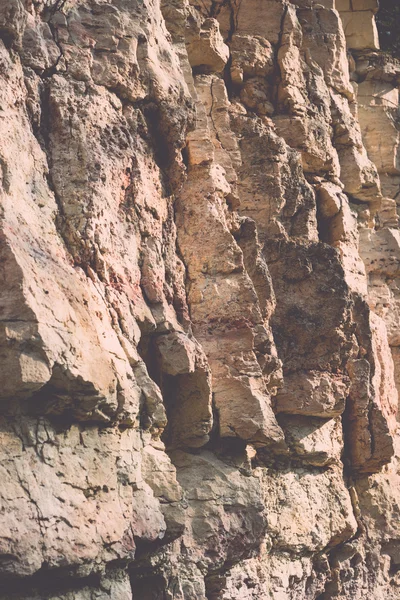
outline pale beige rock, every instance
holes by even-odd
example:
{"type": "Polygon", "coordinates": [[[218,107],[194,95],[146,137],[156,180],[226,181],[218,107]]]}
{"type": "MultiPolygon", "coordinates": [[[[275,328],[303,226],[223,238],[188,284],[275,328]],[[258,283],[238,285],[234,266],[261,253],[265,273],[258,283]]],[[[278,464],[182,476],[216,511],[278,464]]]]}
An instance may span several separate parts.
{"type": "Polygon", "coordinates": [[[145,446],[142,452],[142,472],[145,480],[153,491],[155,496],[163,499],[164,502],[179,502],[182,498],[182,491],[176,479],[176,469],[170,461],[165,452],[165,447],[161,444],[159,448],[152,445],[145,446]]]}
{"type": "Polygon", "coordinates": [[[286,117],[278,116],[274,120],[278,134],[281,135],[290,146],[300,150],[302,159],[302,165],[305,173],[319,174],[334,178],[339,175],[340,171],[339,161],[337,153],[332,145],[329,131],[325,131],[325,140],[321,144],[321,138],[324,134],[325,125],[317,119],[310,119],[306,116],[300,117],[286,117]]]}
{"type": "Polygon", "coordinates": [[[173,600],[365,600],[398,600],[399,574],[397,385],[400,381],[400,257],[396,200],[399,183],[397,114],[399,70],[394,60],[376,50],[375,0],[220,0],[78,1],[0,0],[0,356],[1,360],[0,421],[0,600],[173,600]]]}
{"type": "Polygon", "coordinates": [[[240,207],[241,213],[255,220],[258,225],[259,235],[262,242],[268,237],[287,237],[290,229],[296,238],[317,239],[317,227],[315,209],[315,195],[302,174],[300,155],[286,144],[284,140],[276,134],[272,122],[248,117],[242,114],[236,114],[233,119],[233,126],[239,138],[239,145],[243,163],[238,169],[238,190],[241,202],[240,207]],[[289,223],[293,223],[292,229],[289,223]]]}
{"type": "MultiPolygon", "coordinates": [[[[206,139],[202,139],[202,144],[206,153],[211,141],[212,145],[212,155],[216,163],[223,168],[225,177],[227,181],[231,186],[231,196],[234,196],[235,185],[237,180],[237,174],[234,167],[241,163],[241,158],[238,149],[238,143],[236,137],[231,129],[229,112],[230,104],[226,88],[223,79],[214,76],[197,76],[193,79],[198,98],[201,105],[201,114],[206,113],[205,118],[205,127],[206,139]]],[[[191,165],[196,163],[191,160],[191,165]]],[[[189,134],[190,139],[193,137],[189,134]]]]}
{"type": "Polygon", "coordinates": [[[387,423],[389,430],[393,435],[396,431],[396,416],[398,408],[398,395],[394,380],[394,374],[393,361],[388,341],[388,336],[386,326],[383,320],[372,312],[371,315],[372,345],[372,350],[375,356],[375,367],[372,379],[372,383],[380,410],[387,423]]]}
{"type": "Polygon", "coordinates": [[[288,110],[291,114],[300,114],[304,116],[307,100],[305,90],[306,84],[303,69],[303,63],[301,59],[300,47],[302,40],[302,31],[294,8],[289,6],[283,22],[283,28],[282,42],[278,51],[277,58],[281,73],[281,79],[278,90],[278,100],[284,109],[288,110]]]}
{"type": "Polygon", "coordinates": [[[364,135],[369,156],[377,166],[379,172],[399,175],[400,171],[399,144],[399,130],[396,124],[396,117],[395,113],[399,104],[399,90],[390,83],[373,81],[365,81],[358,86],[359,120],[364,135]]]}
{"type": "Polygon", "coordinates": [[[156,342],[161,358],[161,369],[163,373],[174,376],[194,372],[195,368],[196,350],[195,343],[182,333],[172,333],[158,337],[156,342]]]}
{"type": "Polygon", "coordinates": [[[325,80],[329,87],[351,100],[354,95],[349,79],[348,64],[346,54],[346,25],[342,28],[341,19],[336,11],[319,5],[315,6],[311,9],[299,11],[299,20],[307,25],[303,27],[303,48],[305,52],[307,62],[310,66],[310,57],[323,71],[325,80]]]}
{"type": "MultiPolygon", "coordinates": [[[[178,242],[184,257],[191,283],[189,294],[194,332],[204,349],[210,363],[215,405],[219,413],[220,434],[224,437],[236,437],[262,445],[269,444],[271,439],[283,445],[283,435],[274,417],[262,372],[255,353],[255,339],[254,328],[262,325],[262,316],[253,284],[243,265],[243,254],[229,230],[229,222],[225,213],[226,199],[230,197],[232,189],[220,164],[210,166],[194,165],[189,172],[187,181],[182,189],[177,206],[177,220],[180,233],[178,242]],[[241,414],[234,408],[240,405],[249,407],[241,414]],[[223,261],[217,259],[223,248],[224,254],[223,261]],[[237,302],[238,293],[242,298],[237,302]]],[[[227,124],[214,119],[213,105],[215,78],[207,77],[196,81],[200,97],[211,112],[207,122],[208,130],[213,132],[220,144],[218,155],[224,163],[226,154],[222,152],[232,139],[220,138],[221,127],[227,124]]],[[[222,109],[226,104],[223,94],[222,109]]]]}
{"type": "Polygon", "coordinates": [[[311,419],[299,416],[291,416],[287,415],[280,419],[280,423],[284,430],[290,447],[296,457],[304,461],[305,463],[317,466],[324,466],[334,462],[339,462],[343,448],[342,429],[341,419],[335,419],[326,420],[318,419],[311,419]]]}
{"type": "Polygon", "coordinates": [[[395,386],[393,362],[388,342],[385,324],[376,314],[370,313],[370,347],[367,354],[368,358],[351,360],[348,367],[351,381],[348,410],[348,435],[350,456],[353,468],[361,472],[375,472],[381,465],[389,462],[394,453],[394,444],[393,435],[396,430],[396,417],[398,402],[397,390],[395,386]]]}
{"type": "Polygon", "coordinates": [[[260,77],[265,77],[272,74],[274,67],[274,52],[270,43],[266,38],[247,35],[233,34],[230,45],[230,49],[232,60],[230,70],[233,83],[238,85],[242,84],[245,78],[257,76],[260,77]]]}
{"type": "Polygon", "coordinates": [[[214,19],[207,19],[200,24],[199,23],[189,30],[186,37],[186,42],[189,61],[192,67],[196,69],[200,69],[217,73],[222,72],[229,58],[229,48],[224,42],[219,30],[219,23],[214,19]]]}
{"type": "Polygon", "coordinates": [[[337,248],[341,255],[341,259],[345,274],[345,280],[351,290],[364,296],[367,292],[368,284],[365,265],[360,255],[359,248],[359,237],[357,223],[357,212],[351,207],[347,197],[338,186],[330,183],[322,183],[318,190],[317,203],[320,216],[320,225],[321,239],[337,248]]]}
{"type": "Polygon", "coordinates": [[[336,376],[321,372],[299,372],[285,376],[283,387],[278,393],[276,397],[276,407],[278,412],[293,414],[305,415],[317,417],[330,417],[340,415],[344,410],[346,397],[348,392],[349,380],[345,377],[336,376]]]}
{"type": "Polygon", "coordinates": [[[265,79],[261,78],[249,78],[245,83],[241,91],[240,98],[242,102],[248,109],[253,110],[260,115],[272,115],[274,112],[274,107],[270,100],[271,100],[271,91],[265,79]]]}
{"type": "Polygon", "coordinates": [[[360,125],[365,138],[366,147],[370,156],[376,164],[380,175],[383,194],[389,196],[382,204],[379,210],[379,218],[382,224],[388,226],[397,225],[398,216],[393,209],[388,213],[386,207],[391,198],[396,197],[400,180],[399,159],[399,127],[397,117],[397,109],[399,102],[398,88],[396,81],[398,66],[389,59],[386,64],[376,65],[373,59],[366,61],[360,70],[368,69],[368,79],[359,84],[357,91],[357,97],[359,105],[359,115],[360,125]]]}
{"type": "Polygon", "coordinates": [[[315,551],[344,541],[352,537],[357,529],[357,524],[353,514],[349,493],[343,483],[339,468],[332,468],[322,472],[316,471],[306,472],[301,469],[297,469],[279,474],[271,470],[266,472],[263,478],[264,499],[267,511],[268,530],[273,539],[273,548],[280,551],[297,552],[315,551]]]}
{"type": "MultiPolygon", "coordinates": [[[[18,387],[21,383],[19,394],[30,394],[50,382],[56,392],[60,379],[66,383],[61,384],[81,399],[80,411],[89,415],[101,405],[113,413],[117,408],[117,381],[131,389],[132,384],[126,380],[127,370],[125,354],[112,327],[105,330],[102,321],[106,310],[97,287],[86,278],[81,270],[73,269],[54,225],[54,217],[57,207],[54,197],[43,182],[37,182],[35,196],[30,196],[25,181],[35,181],[35,165],[42,165],[43,173],[47,172],[44,155],[31,133],[24,114],[18,123],[18,112],[10,111],[3,124],[5,139],[12,137],[3,148],[3,188],[5,175],[7,182],[3,196],[3,209],[7,220],[2,234],[3,280],[10,278],[11,288],[3,288],[1,302],[3,325],[2,337],[4,345],[15,348],[6,354],[9,367],[15,378],[4,384],[2,394],[6,399],[18,394],[18,387]],[[20,149],[22,144],[32,149],[18,165],[12,165],[12,155],[20,149]],[[25,223],[27,237],[21,245],[18,239],[17,229],[25,223]],[[40,249],[40,239],[44,236],[51,240],[44,250],[40,249]],[[15,209],[15,194],[25,201],[25,206],[19,201],[19,211],[15,209]],[[27,283],[27,273],[36,275],[31,284],[27,283]],[[18,294],[16,301],[11,298],[13,288],[18,294]],[[18,347],[26,349],[19,357],[18,347]],[[111,361],[110,351],[116,359],[111,361]],[[55,381],[51,381],[53,370],[55,381]],[[36,261],[39,254],[42,261],[36,261]]],[[[21,93],[21,71],[14,74],[14,92],[21,93]]],[[[15,102],[13,95],[8,101],[15,102]]],[[[72,397],[65,402],[73,403],[72,397]]]]}
{"type": "Polygon", "coordinates": [[[348,47],[354,49],[362,49],[366,48],[375,49],[379,49],[379,40],[373,10],[360,10],[354,7],[353,12],[341,12],[340,16],[343,22],[343,27],[345,34],[348,47]]]}
{"type": "Polygon", "coordinates": [[[334,144],[339,156],[341,181],[344,185],[344,191],[352,197],[362,201],[376,203],[381,197],[380,183],[376,166],[369,159],[362,138],[360,126],[356,118],[352,113],[354,105],[349,103],[346,98],[332,91],[331,93],[332,103],[331,107],[333,122],[334,144]]]}
{"type": "Polygon", "coordinates": [[[360,249],[369,277],[369,302],[372,309],[384,319],[388,332],[389,345],[399,346],[400,339],[398,328],[399,301],[398,286],[398,268],[400,253],[398,230],[391,228],[384,228],[375,232],[367,230],[362,230],[360,249]]]}
{"type": "Polygon", "coordinates": [[[225,590],[222,594],[223,600],[254,600],[258,598],[277,598],[281,600],[287,600],[305,598],[307,593],[310,597],[323,590],[324,585],[323,581],[316,581],[315,573],[310,559],[306,557],[295,559],[287,552],[271,552],[260,560],[256,559],[244,561],[240,568],[234,567],[220,585],[225,590]]]}
{"type": "Polygon", "coordinates": [[[177,468],[179,482],[186,492],[188,526],[184,538],[185,544],[203,564],[213,570],[227,563],[239,553],[242,559],[249,558],[259,543],[259,532],[265,530],[265,520],[260,477],[258,473],[247,476],[232,465],[228,465],[218,459],[208,450],[195,455],[178,452],[173,454],[173,460],[177,468]],[[231,514],[235,515],[233,519],[228,516],[231,514]]]}
{"type": "Polygon", "coordinates": [[[31,419],[14,431],[2,421],[2,474],[3,486],[1,494],[2,512],[1,522],[0,553],[10,557],[2,563],[2,575],[26,576],[36,572],[44,561],[53,569],[65,565],[87,575],[102,561],[134,557],[135,539],[156,540],[165,535],[165,521],[150,488],[141,477],[139,453],[141,443],[139,434],[129,429],[122,433],[111,428],[100,433],[95,427],[81,428],[75,425],[59,433],[44,419],[31,419]]]}
{"type": "Polygon", "coordinates": [[[237,22],[236,31],[240,34],[259,36],[267,40],[272,44],[278,43],[282,16],[284,13],[284,8],[282,4],[273,0],[259,1],[261,0],[247,0],[244,7],[235,6],[235,10],[237,22]]]}
{"type": "MultiPolygon", "coordinates": [[[[65,586],[67,591],[58,593],[49,591],[49,586],[34,583],[29,590],[26,594],[20,590],[16,591],[20,598],[24,600],[91,600],[94,596],[100,600],[132,600],[132,591],[128,575],[123,571],[116,570],[106,574],[100,578],[98,583],[94,585],[82,585],[78,578],[76,584],[65,586]]],[[[16,597],[13,588],[12,584],[9,584],[9,590],[7,594],[3,596],[6,600],[12,600],[16,597]]]]}

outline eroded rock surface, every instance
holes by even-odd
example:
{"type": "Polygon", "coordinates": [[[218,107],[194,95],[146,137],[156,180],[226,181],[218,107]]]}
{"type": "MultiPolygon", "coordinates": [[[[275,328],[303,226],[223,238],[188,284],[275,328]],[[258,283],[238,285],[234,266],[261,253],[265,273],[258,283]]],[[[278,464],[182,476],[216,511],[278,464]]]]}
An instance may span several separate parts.
{"type": "Polygon", "coordinates": [[[377,0],[0,0],[0,476],[0,600],[397,600],[400,596],[400,458],[397,406],[400,372],[399,91],[400,65],[380,50],[374,18],[377,0]]]}

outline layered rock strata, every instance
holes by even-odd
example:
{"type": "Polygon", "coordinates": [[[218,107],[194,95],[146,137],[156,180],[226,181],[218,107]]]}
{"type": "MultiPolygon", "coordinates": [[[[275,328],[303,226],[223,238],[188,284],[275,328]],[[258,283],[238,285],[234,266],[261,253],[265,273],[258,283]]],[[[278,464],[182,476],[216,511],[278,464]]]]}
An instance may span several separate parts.
{"type": "Polygon", "coordinates": [[[400,484],[397,397],[400,380],[399,82],[400,65],[380,51],[374,18],[379,5],[371,0],[0,0],[0,357],[0,600],[321,600],[400,599],[400,484]]]}

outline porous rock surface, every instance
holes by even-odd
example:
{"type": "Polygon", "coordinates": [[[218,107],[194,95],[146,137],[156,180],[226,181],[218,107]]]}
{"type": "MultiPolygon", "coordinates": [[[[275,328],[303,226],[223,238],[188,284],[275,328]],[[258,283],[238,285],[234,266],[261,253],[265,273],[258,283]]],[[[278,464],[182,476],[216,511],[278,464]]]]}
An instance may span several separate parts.
{"type": "Polygon", "coordinates": [[[379,600],[400,599],[400,439],[397,429],[397,390],[400,385],[400,231],[397,207],[400,180],[398,90],[400,66],[380,51],[374,19],[377,0],[0,0],[0,458],[0,600],[379,600]]]}

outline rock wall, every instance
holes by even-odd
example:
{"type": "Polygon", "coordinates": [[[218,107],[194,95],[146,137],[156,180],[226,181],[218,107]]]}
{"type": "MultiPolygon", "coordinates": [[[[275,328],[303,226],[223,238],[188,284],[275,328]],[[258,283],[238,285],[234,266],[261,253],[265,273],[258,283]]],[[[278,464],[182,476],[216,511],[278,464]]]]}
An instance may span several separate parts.
{"type": "Polygon", "coordinates": [[[396,417],[400,370],[399,95],[400,65],[378,49],[373,0],[328,0],[0,0],[0,357],[0,600],[346,600],[400,599],[400,439],[396,417]]]}

